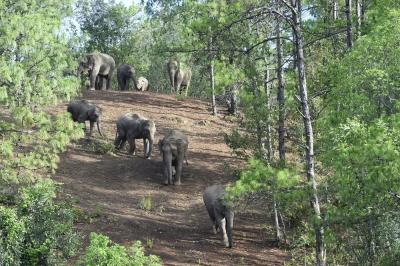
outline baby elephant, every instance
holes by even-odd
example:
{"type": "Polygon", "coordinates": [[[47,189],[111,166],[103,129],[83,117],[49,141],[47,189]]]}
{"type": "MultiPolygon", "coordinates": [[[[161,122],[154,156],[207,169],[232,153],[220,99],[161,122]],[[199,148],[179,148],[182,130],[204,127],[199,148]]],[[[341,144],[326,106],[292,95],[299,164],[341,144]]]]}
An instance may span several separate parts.
{"type": "Polygon", "coordinates": [[[183,163],[184,159],[186,160],[186,165],[187,163],[186,155],[189,143],[187,137],[180,131],[176,130],[172,130],[158,143],[160,152],[163,156],[163,165],[164,169],[165,185],[171,184],[180,185],[181,183],[181,179],[183,163]],[[173,166],[175,169],[175,182],[173,182],[173,166]]]}
{"type": "Polygon", "coordinates": [[[130,146],[129,153],[134,155],[136,147],[135,144],[135,139],[143,139],[144,144],[144,148],[145,158],[150,158],[152,150],[152,146],[154,141],[154,137],[156,130],[154,122],[144,117],[139,114],[133,113],[127,113],[119,118],[116,124],[117,126],[117,130],[114,144],[117,149],[122,149],[127,140],[130,146]]]}
{"type": "Polygon", "coordinates": [[[232,238],[232,234],[234,213],[231,209],[226,203],[224,199],[225,192],[225,188],[221,185],[213,185],[208,187],[207,187],[203,194],[203,200],[209,215],[213,224],[213,230],[215,234],[220,230],[222,235],[222,241],[225,246],[231,248],[233,244],[232,238]]]}
{"type": "Polygon", "coordinates": [[[96,106],[92,104],[85,100],[79,100],[72,102],[68,105],[67,110],[67,112],[71,113],[74,122],[83,123],[85,124],[85,132],[86,130],[86,126],[85,121],[90,121],[90,127],[89,136],[93,135],[92,134],[94,123],[97,123],[97,128],[100,135],[103,136],[103,135],[100,128],[100,124],[101,110],[96,106]]]}

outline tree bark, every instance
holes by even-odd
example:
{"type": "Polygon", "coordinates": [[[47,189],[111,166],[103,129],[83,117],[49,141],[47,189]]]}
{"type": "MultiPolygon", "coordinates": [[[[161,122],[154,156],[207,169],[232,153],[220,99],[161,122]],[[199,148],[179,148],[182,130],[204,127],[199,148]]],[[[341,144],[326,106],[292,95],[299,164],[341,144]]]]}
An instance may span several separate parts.
{"type": "Polygon", "coordinates": [[[316,219],[314,227],[316,238],[316,266],[326,266],[326,252],[324,238],[324,231],[322,223],[318,194],[317,182],[315,174],[314,150],[313,129],[308,100],[306,79],[303,46],[303,39],[301,25],[301,0],[292,0],[292,3],[296,3],[298,5],[291,5],[294,7],[292,11],[293,25],[293,29],[296,36],[296,42],[295,42],[297,54],[297,65],[298,73],[299,91],[301,103],[301,107],[303,118],[304,128],[306,139],[305,148],[307,179],[311,184],[311,203],[316,219]]]}
{"type": "MultiPolygon", "coordinates": [[[[214,61],[213,63],[214,56],[211,54],[212,52],[210,52],[209,58],[210,62],[209,68],[210,80],[211,97],[212,105],[212,113],[215,117],[217,114],[217,110],[215,96],[215,84],[214,65],[214,61]]],[[[209,50],[211,51],[212,45],[213,42],[212,37],[210,37],[209,42],[209,50]]]]}
{"type": "Polygon", "coordinates": [[[278,147],[279,153],[279,166],[283,168],[285,167],[285,89],[283,79],[283,51],[282,46],[281,31],[280,22],[281,21],[277,20],[276,29],[276,34],[277,38],[276,42],[277,58],[277,68],[276,68],[278,84],[277,98],[278,102],[278,135],[279,149],[278,147]]]}
{"type": "MultiPolygon", "coordinates": [[[[273,153],[272,148],[272,139],[271,118],[272,107],[271,98],[271,87],[269,83],[270,76],[270,72],[267,66],[264,75],[264,87],[267,99],[267,106],[266,106],[268,111],[267,120],[267,130],[265,140],[262,141],[263,148],[266,152],[266,156],[263,156],[266,161],[270,164],[272,161],[272,157],[273,153]]],[[[265,57],[265,61],[267,64],[267,60],[265,57]]]]}
{"type": "Polygon", "coordinates": [[[347,48],[350,50],[352,48],[353,44],[352,38],[353,34],[352,25],[352,11],[351,7],[352,5],[351,0],[346,0],[346,15],[347,25],[346,29],[347,35],[347,48]]]}
{"type": "MultiPolygon", "coordinates": [[[[333,14],[332,18],[334,22],[336,22],[338,18],[339,8],[338,0],[333,0],[332,5],[333,6],[332,11],[333,14]]],[[[335,54],[336,55],[338,51],[337,47],[338,43],[338,37],[335,33],[332,37],[332,44],[333,54],[335,54]]]]}
{"type": "Polygon", "coordinates": [[[356,5],[357,21],[357,28],[356,26],[357,32],[357,37],[359,37],[361,36],[362,20],[362,4],[362,0],[356,0],[356,5]]]}

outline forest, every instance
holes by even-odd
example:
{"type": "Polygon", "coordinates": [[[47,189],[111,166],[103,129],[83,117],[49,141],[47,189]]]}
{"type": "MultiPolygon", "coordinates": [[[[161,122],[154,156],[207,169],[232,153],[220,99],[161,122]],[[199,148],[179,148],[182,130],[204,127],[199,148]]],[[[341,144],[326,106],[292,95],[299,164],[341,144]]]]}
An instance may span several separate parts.
{"type": "Polygon", "coordinates": [[[343,265],[399,265],[400,257],[400,98],[400,0],[93,0],[0,0],[0,265],[343,265]],[[122,129],[129,119],[148,123],[143,127],[150,135],[130,135],[122,129]],[[82,118],[74,114],[77,105],[92,108],[96,118],[82,118]],[[86,132],[85,120],[90,120],[90,134],[86,132]],[[109,60],[105,69],[98,60],[109,60]],[[214,185],[222,185],[220,192],[214,185]]]}

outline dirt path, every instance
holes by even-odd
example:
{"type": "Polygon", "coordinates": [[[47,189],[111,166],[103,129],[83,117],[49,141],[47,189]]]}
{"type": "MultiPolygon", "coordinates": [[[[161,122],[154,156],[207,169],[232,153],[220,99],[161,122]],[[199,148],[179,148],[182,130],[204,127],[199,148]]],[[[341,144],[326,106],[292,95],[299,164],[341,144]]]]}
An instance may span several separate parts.
{"type": "MultiPolygon", "coordinates": [[[[242,163],[232,158],[228,147],[224,144],[223,133],[228,131],[232,125],[217,117],[210,117],[207,103],[197,100],[178,101],[172,96],[147,92],[124,92],[90,91],[84,97],[103,108],[103,129],[109,141],[113,142],[115,131],[115,122],[119,116],[130,111],[138,112],[155,121],[157,129],[155,143],[151,160],[143,159],[143,145],[137,140],[137,156],[129,157],[126,151],[120,151],[117,156],[96,154],[86,151],[80,144],[73,144],[61,158],[61,162],[56,177],[57,181],[64,183],[63,191],[77,199],[76,205],[91,216],[90,222],[83,223],[79,226],[85,237],[86,243],[88,234],[93,231],[100,232],[110,236],[113,241],[126,245],[140,239],[148,252],[160,256],[165,265],[282,265],[286,256],[285,252],[268,246],[268,238],[262,229],[266,219],[257,210],[248,210],[244,213],[237,214],[235,218],[234,241],[234,249],[222,248],[219,235],[212,235],[210,222],[202,201],[202,191],[209,185],[218,183],[226,184],[232,181],[231,174],[226,169],[227,165],[235,165],[242,163]],[[178,128],[187,134],[190,142],[188,156],[189,166],[184,166],[181,186],[163,186],[161,155],[156,144],[169,128],[178,128]],[[144,210],[140,202],[145,197],[151,198],[151,211],[144,210]]],[[[66,105],[59,105],[57,112],[65,110],[66,105]]],[[[94,137],[98,137],[97,131],[94,137]]]]}

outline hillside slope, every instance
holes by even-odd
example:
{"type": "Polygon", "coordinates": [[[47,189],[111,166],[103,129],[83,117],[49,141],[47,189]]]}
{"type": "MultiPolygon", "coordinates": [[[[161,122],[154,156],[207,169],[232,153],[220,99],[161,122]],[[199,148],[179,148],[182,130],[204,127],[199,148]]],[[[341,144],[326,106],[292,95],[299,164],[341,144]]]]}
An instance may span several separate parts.
{"type": "MultiPolygon", "coordinates": [[[[209,184],[226,184],[232,181],[231,174],[227,169],[227,165],[236,166],[243,163],[232,158],[228,147],[224,144],[223,133],[229,131],[232,125],[220,118],[210,116],[208,103],[190,99],[179,101],[172,96],[150,92],[133,92],[89,91],[83,98],[90,100],[103,109],[103,130],[109,142],[113,142],[115,134],[115,122],[119,116],[128,112],[138,112],[155,121],[157,129],[152,159],[148,160],[143,158],[143,146],[141,141],[137,141],[137,156],[129,156],[125,150],[118,152],[116,156],[98,154],[85,150],[85,144],[89,140],[83,140],[70,146],[67,152],[62,155],[60,165],[56,175],[56,180],[63,183],[63,195],[72,195],[76,200],[76,205],[92,218],[78,225],[87,240],[88,234],[93,231],[100,232],[110,236],[112,240],[128,246],[135,240],[141,240],[148,252],[160,256],[165,265],[282,265],[286,256],[285,252],[275,248],[267,247],[272,235],[267,236],[262,229],[267,220],[262,213],[250,209],[236,215],[234,234],[234,249],[222,248],[219,235],[212,235],[210,222],[202,201],[202,192],[209,184]],[[182,186],[163,186],[162,161],[157,145],[158,141],[169,128],[178,128],[186,133],[190,140],[188,156],[189,166],[184,165],[182,186]],[[141,202],[144,197],[151,198],[151,210],[145,211],[141,202]]],[[[56,112],[63,112],[66,108],[66,103],[57,107],[56,112]]],[[[100,138],[96,131],[93,138],[100,138]]]]}

